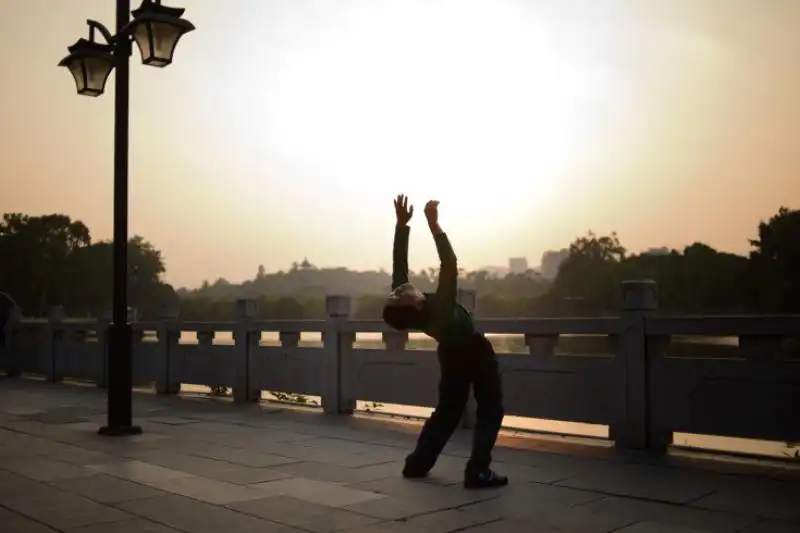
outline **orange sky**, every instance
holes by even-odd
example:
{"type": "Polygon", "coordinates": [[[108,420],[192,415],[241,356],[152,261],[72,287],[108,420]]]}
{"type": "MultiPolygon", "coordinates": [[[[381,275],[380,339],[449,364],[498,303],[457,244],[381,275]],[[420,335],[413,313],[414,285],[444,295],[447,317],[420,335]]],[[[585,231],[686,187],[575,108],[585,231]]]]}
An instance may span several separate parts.
{"type": "MultiPolygon", "coordinates": [[[[630,250],[703,241],[726,250],[744,253],[759,221],[800,200],[800,2],[736,0],[517,0],[273,0],[185,0],[186,15],[198,28],[179,44],[174,65],[162,70],[141,66],[134,55],[131,95],[131,230],[152,241],[165,254],[169,281],[183,286],[221,277],[234,281],[254,276],[259,263],[274,271],[306,256],[315,264],[363,269],[390,266],[393,193],[406,192],[420,205],[432,195],[441,200],[442,221],[465,268],[505,263],[509,256],[526,256],[535,265],[544,250],[563,247],[587,230],[616,231],[630,250]]],[[[68,46],[84,33],[87,16],[113,24],[113,2],[96,0],[0,0],[0,60],[4,83],[0,103],[0,212],[65,213],[88,224],[97,239],[111,236],[113,88],[98,100],[76,96],[68,71],[55,67],[68,46]]],[[[421,225],[412,238],[411,267],[433,265],[436,253],[421,225]]]]}

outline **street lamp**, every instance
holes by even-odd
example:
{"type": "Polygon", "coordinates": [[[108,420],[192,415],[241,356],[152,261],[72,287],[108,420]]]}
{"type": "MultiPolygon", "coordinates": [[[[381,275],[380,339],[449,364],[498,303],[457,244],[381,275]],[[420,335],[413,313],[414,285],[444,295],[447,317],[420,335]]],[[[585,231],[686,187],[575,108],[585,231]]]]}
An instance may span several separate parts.
{"type": "Polygon", "coordinates": [[[68,49],[69,55],[59,62],[59,66],[66,67],[73,76],[78,94],[95,97],[103,94],[107,80],[112,70],[116,69],[114,125],[113,281],[112,323],[109,328],[109,345],[107,354],[108,384],[108,402],[107,425],[100,428],[99,434],[109,436],[133,435],[141,433],[141,429],[132,423],[132,335],[128,316],[127,293],[128,188],[129,120],[129,71],[132,39],[136,42],[145,65],[161,67],[171,64],[175,48],[182,35],[194,30],[194,26],[182,17],[185,9],[162,6],[160,0],[143,0],[141,6],[131,13],[131,0],[116,0],[116,32],[114,36],[103,24],[88,19],[89,39],[80,39],[68,49]],[[95,42],[96,31],[100,33],[106,43],[95,42]]]}
{"type": "Polygon", "coordinates": [[[171,63],[176,45],[183,34],[190,32],[194,29],[194,25],[188,21],[181,18],[185,10],[181,8],[174,8],[162,6],[158,0],[155,3],[144,1],[140,8],[132,12],[134,20],[131,26],[131,35],[136,42],[141,53],[143,64],[158,67],[165,67],[171,63]]]}

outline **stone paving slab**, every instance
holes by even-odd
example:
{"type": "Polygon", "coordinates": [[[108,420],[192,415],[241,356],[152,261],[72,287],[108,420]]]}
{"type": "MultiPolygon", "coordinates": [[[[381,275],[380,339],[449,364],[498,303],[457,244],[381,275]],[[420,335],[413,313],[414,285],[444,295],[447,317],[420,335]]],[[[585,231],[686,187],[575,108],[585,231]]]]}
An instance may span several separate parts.
{"type": "Polygon", "coordinates": [[[471,436],[465,431],[456,434],[428,480],[406,481],[399,475],[403,458],[413,445],[418,425],[372,418],[335,416],[198,397],[160,397],[141,393],[134,396],[136,421],[146,432],[139,437],[101,438],[95,431],[104,422],[105,394],[95,388],[0,378],[0,533],[106,533],[200,533],[225,531],[271,533],[483,533],[500,532],[635,533],[690,532],[797,533],[800,529],[800,487],[798,470],[775,462],[731,461],[694,455],[657,458],[640,454],[621,454],[606,447],[502,435],[495,455],[497,468],[511,476],[511,486],[493,491],[464,491],[460,482],[471,436]]]}
{"type": "Polygon", "coordinates": [[[327,505],[311,502],[305,499],[282,495],[228,505],[232,509],[247,514],[270,520],[316,533],[329,533],[342,530],[347,530],[379,523],[380,519],[339,508],[332,508],[327,505]]]}

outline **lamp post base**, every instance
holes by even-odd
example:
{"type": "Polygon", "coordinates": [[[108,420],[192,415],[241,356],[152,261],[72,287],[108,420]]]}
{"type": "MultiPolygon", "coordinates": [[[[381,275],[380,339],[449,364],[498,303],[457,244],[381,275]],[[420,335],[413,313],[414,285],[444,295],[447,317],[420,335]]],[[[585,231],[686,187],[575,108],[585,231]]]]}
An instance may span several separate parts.
{"type": "Polygon", "coordinates": [[[138,426],[112,426],[110,425],[101,427],[98,431],[98,434],[102,436],[114,437],[125,436],[133,436],[142,434],[142,429],[138,426]]]}

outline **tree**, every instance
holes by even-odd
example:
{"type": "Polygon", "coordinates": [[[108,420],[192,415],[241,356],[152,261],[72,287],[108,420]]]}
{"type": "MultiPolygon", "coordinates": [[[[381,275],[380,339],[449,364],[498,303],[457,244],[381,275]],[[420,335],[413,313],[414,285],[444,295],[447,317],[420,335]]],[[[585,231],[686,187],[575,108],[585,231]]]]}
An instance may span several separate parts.
{"type": "Polygon", "coordinates": [[[386,303],[386,296],[378,295],[365,295],[359,297],[355,302],[353,312],[353,317],[357,319],[380,319],[382,316],[383,309],[386,303]]]}
{"type": "MultiPolygon", "coordinates": [[[[98,314],[110,310],[112,300],[113,246],[107,241],[92,243],[90,232],[86,225],[65,215],[55,214],[36,217],[17,213],[3,214],[0,227],[0,288],[9,292],[17,301],[26,315],[46,316],[51,307],[61,305],[71,314],[98,314]]],[[[164,307],[177,307],[177,295],[172,287],[161,281],[165,268],[160,251],[142,237],[136,236],[129,241],[128,259],[129,265],[128,277],[130,302],[146,316],[161,314],[164,307]]]]}
{"type": "MultiPolygon", "coordinates": [[[[80,313],[103,314],[109,310],[112,302],[113,272],[113,244],[109,241],[102,241],[82,249],[74,254],[69,264],[70,282],[66,289],[68,296],[63,304],[80,313]]],[[[178,308],[177,295],[172,287],[163,283],[160,276],[166,271],[161,254],[151,243],[139,236],[135,236],[128,242],[128,285],[129,305],[135,308],[145,317],[155,317],[162,314],[166,308],[178,308]]]]}
{"type": "Polygon", "coordinates": [[[759,308],[788,313],[800,313],[800,210],[791,210],[782,206],[776,214],[766,222],[760,222],[758,229],[758,238],[750,241],[754,249],[750,255],[750,274],[751,278],[750,293],[754,305],[759,308]]]}
{"type": "Polygon", "coordinates": [[[278,299],[275,305],[275,318],[286,319],[301,319],[305,318],[305,311],[304,307],[296,298],[284,296],[278,299]]]}
{"type": "Polygon", "coordinates": [[[619,307],[619,283],[621,279],[621,264],[626,256],[626,250],[621,244],[616,233],[599,237],[590,231],[586,236],[577,239],[569,246],[569,255],[561,264],[548,296],[549,303],[553,308],[568,311],[579,311],[574,306],[574,302],[581,302],[579,306],[600,311],[609,311],[619,307]]]}
{"type": "MultiPolygon", "coordinates": [[[[563,314],[592,314],[617,312],[621,306],[619,284],[624,279],[654,279],[660,287],[660,310],[670,313],[731,313],[753,308],[763,312],[800,312],[800,212],[782,208],[773,217],[759,225],[749,258],[722,252],[698,242],[679,250],[629,255],[615,234],[599,236],[591,232],[573,241],[552,283],[535,271],[500,276],[481,271],[460,271],[460,286],[478,292],[478,317],[512,317],[563,314]]],[[[220,278],[199,288],[176,291],[161,279],[166,269],[160,250],[138,235],[129,241],[129,301],[147,318],[160,318],[166,309],[179,307],[182,318],[196,320],[231,320],[237,298],[258,298],[260,319],[325,318],[325,294],[346,294],[355,298],[354,317],[379,319],[391,282],[391,275],[383,270],[358,272],[343,268],[317,268],[306,259],[293,263],[291,270],[268,273],[261,264],[254,279],[238,284],[220,278]]],[[[0,225],[0,290],[12,294],[26,315],[46,315],[50,306],[63,305],[70,314],[104,313],[110,309],[112,297],[113,245],[107,241],[93,243],[87,226],[64,215],[31,216],[15,213],[3,215],[0,225]]],[[[436,267],[409,272],[409,281],[425,292],[434,291],[439,280],[436,267]]]]}
{"type": "Polygon", "coordinates": [[[675,250],[665,254],[643,254],[627,258],[622,265],[622,279],[653,279],[659,284],[660,306],[661,311],[681,313],[693,312],[720,313],[740,312],[746,307],[745,288],[747,282],[748,260],[744,257],[719,251],[703,243],[695,243],[684,248],[682,253],[675,250]]]}
{"type": "Polygon", "coordinates": [[[61,303],[64,297],[62,291],[66,284],[67,263],[71,255],[91,244],[89,229],[81,221],[73,221],[67,215],[55,214],[33,217],[18,213],[4,214],[0,226],[0,286],[11,292],[24,311],[29,314],[45,315],[50,307],[61,303]]]}

